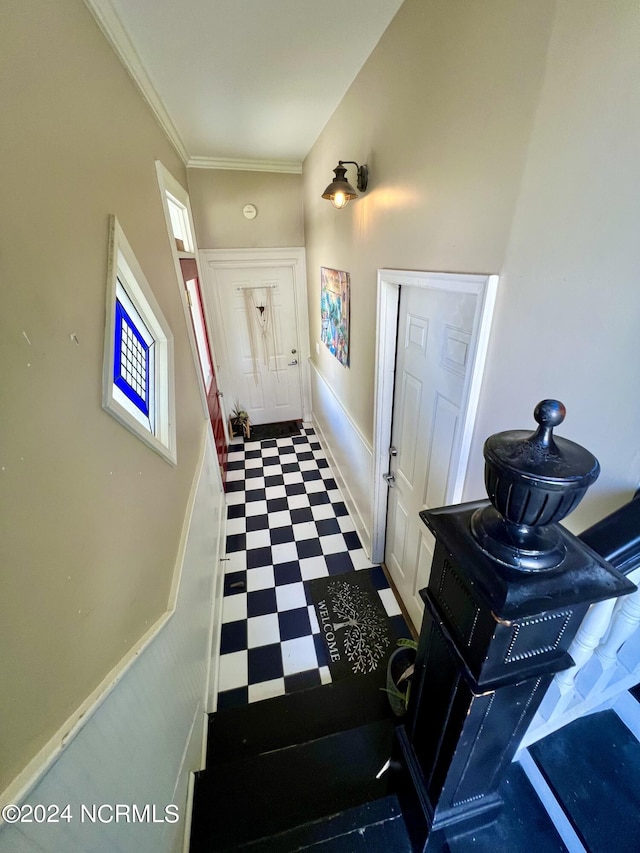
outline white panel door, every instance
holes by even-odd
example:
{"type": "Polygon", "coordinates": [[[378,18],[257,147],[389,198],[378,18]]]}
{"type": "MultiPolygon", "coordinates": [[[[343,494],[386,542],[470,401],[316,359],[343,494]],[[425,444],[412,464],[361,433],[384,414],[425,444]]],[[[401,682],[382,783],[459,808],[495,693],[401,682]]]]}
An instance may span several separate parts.
{"type": "Polygon", "coordinates": [[[418,591],[427,585],[433,553],[434,538],[419,518],[419,511],[445,504],[449,477],[453,476],[455,439],[460,426],[466,376],[470,361],[470,348],[477,303],[476,294],[441,289],[402,286],[400,292],[392,435],[392,447],[396,455],[390,456],[390,469],[395,479],[388,492],[386,546],[385,561],[415,626],[419,629],[424,608],[418,591]]]}
{"type": "Polygon", "coordinates": [[[237,400],[248,413],[253,424],[260,424],[302,419],[302,403],[298,331],[297,327],[294,283],[292,267],[260,266],[251,265],[246,267],[216,268],[214,272],[214,303],[220,307],[214,320],[216,339],[222,341],[221,370],[224,378],[228,412],[232,410],[237,400]],[[252,304],[248,306],[245,291],[252,295],[252,304]],[[256,357],[252,357],[251,333],[253,337],[253,352],[256,357]]]}

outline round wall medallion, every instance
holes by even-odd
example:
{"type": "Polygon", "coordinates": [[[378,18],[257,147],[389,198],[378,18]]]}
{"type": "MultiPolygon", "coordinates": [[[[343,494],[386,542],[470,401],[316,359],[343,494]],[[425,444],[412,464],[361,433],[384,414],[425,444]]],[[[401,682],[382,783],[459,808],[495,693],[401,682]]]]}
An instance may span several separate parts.
{"type": "Polygon", "coordinates": [[[242,210],[244,217],[249,220],[255,219],[257,215],[257,209],[255,205],[251,204],[245,204],[242,210]]]}

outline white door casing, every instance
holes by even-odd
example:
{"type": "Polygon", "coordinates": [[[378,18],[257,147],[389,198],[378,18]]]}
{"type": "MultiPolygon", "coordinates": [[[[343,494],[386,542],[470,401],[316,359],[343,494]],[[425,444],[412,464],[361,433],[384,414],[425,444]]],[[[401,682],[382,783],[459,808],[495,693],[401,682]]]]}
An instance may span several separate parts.
{"type": "Polygon", "coordinates": [[[310,397],[308,367],[309,349],[304,249],[202,250],[201,265],[206,271],[207,302],[218,348],[222,357],[220,363],[221,383],[227,395],[227,404],[231,410],[237,400],[246,408],[254,424],[297,419],[310,420],[310,397]],[[255,336],[257,354],[255,374],[249,341],[244,288],[250,288],[257,305],[268,305],[267,288],[273,305],[275,328],[275,354],[271,335],[267,336],[270,358],[267,366],[262,359],[262,341],[259,330],[255,336]]]}
{"type": "Polygon", "coordinates": [[[428,581],[433,551],[433,538],[417,514],[423,509],[461,501],[498,277],[380,270],[378,278],[378,330],[375,410],[372,560],[385,562],[415,625],[419,629],[423,606],[418,592],[428,581]],[[395,480],[389,488],[382,475],[392,471],[395,480]],[[390,446],[396,447],[397,456],[390,456],[390,446]]]}

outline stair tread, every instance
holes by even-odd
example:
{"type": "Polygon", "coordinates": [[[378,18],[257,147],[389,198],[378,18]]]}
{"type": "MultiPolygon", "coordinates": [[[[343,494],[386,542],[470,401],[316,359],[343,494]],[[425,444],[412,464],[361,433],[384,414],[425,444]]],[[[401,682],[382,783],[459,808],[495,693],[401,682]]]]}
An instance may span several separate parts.
{"type": "Polygon", "coordinates": [[[378,672],[373,675],[341,680],[330,684],[295,692],[239,707],[225,709],[209,716],[207,767],[227,761],[237,761],[239,757],[255,755],[298,743],[302,743],[378,720],[393,718],[385,693],[380,689],[385,683],[378,672]]]}
{"type": "Polygon", "coordinates": [[[613,711],[608,710],[579,719],[531,746],[529,751],[575,828],[585,847],[592,853],[624,853],[637,851],[640,834],[640,744],[613,711]]]}
{"type": "Polygon", "coordinates": [[[330,850],[350,852],[366,848],[360,846],[362,839],[366,839],[368,851],[392,851],[412,853],[410,843],[402,817],[399,803],[395,796],[391,795],[347,809],[340,813],[318,821],[306,823],[278,835],[245,844],[240,848],[247,853],[289,853],[293,851],[310,849],[314,851],[330,850]],[[387,844],[392,837],[396,846],[381,846],[382,843],[387,844]]]}
{"type": "Polygon", "coordinates": [[[386,779],[376,780],[375,776],[391,753],[394,726],[392,721],[383,720],[343,732],[335,733],[316,740],[209,768],[198,775],[194,799],[192,835],[192,850],[217,851],[236,848],[240,844],[281,833],[296,826],[337,814],[349,808],[386,796],[386,779]]]}
{"type": "Polygon", "coordinates": [[[412,853],[413,848],[402,818],[397,818],[380,823],[364,826],[360,830],[326,840],[302,849],[308,849],[313,853],[392,853],[412,853]]]}
{"type": "Polygon", "coordinates": [[[457,835],[452,827],[442,833],[444,844],[442,851],[448,853],[496,853],[496,851],[526,851],[535,843],[535,853],[567,853],[567,849],[557,832],[522,768],[515,762],[509,768],[498,790],[503,800],[503,805],[496,819],[492,824],[475,831],[457,835]]]}

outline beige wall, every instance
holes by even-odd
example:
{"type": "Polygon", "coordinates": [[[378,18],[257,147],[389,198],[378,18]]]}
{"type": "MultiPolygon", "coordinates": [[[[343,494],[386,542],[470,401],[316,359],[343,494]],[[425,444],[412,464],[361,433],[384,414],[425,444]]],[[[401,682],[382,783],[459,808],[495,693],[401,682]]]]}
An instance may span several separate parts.
{"type": "Polygon", "coordinates": [[[162,210],[154,163],[158,157],[184,185],[186,172],[81,0],[5,4],[2,14],[0,100],[3,127],[0,142],[4,202],[0,209],[0,362],[2,398],[0,557],[0,662],[1,706],[0,791],[5,787],[166,609],[188,496],[200,449],[204,418],[162,210]],[[178,467],[172,467],[100,408],[109,213],[116,214],[175,336],[178,467]]]}
{"type": "Polygon", "coordinates": [[[199,169],[189,168],[188,173],[189,192],[200,249],[221,248],[252,248],[295,247],[304,245],[302,203],[302,175],[261,172],[199,169]],[[248,203],[255,205],[259,213],[255,219],[247,221],[241,210],[248,203]]]}
{"type": "Polygon", "coordinates": [[[574,518],[580,528],[626,498],[640,476],[640,455],[636,452],[640,410],[634,393],[635,360],[630,327],[638,315],[638,241],[630,229],[638,223],[637,162],[638,100],[637,3],[619,0],[605,6],[597,0],[489,0],[480,4],[455,0],[406,0],[304,163],[305,224],[312,351],[319,336],[319,267],[323,264],[352,272],[351,367],[344,370],[322,345],[314,360],[366,438],[372,440],[375,340],[376,271],[379,267],[501,274],[494,327],[465,494],[468,499],[484,496],[482,442],[494,430],[532,426],[531,408],[543,397],[557,396],[569,406],[565,435],[585,443],[600,457],[605,473],[574,518]],[[369,192],[341,212],[319,197],[339,158],[369,163],[371,176],[369,192]]]}

